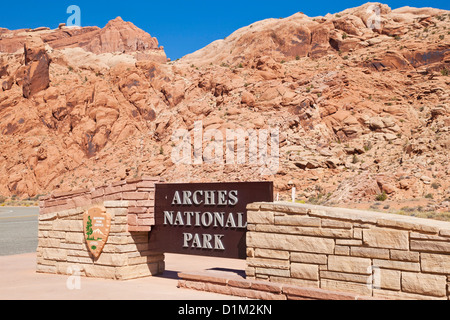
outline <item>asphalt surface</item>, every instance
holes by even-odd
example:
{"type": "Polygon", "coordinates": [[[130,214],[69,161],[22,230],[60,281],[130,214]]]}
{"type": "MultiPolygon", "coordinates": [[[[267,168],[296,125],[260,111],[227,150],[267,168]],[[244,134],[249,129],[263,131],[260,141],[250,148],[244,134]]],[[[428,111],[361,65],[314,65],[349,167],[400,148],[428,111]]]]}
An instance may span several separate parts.
{"type": "Polygon", "coordinates": [[[35,252],[38,244],[38,221],[39,207],[0,207],[0,256],[17,254],[35,252]]]}

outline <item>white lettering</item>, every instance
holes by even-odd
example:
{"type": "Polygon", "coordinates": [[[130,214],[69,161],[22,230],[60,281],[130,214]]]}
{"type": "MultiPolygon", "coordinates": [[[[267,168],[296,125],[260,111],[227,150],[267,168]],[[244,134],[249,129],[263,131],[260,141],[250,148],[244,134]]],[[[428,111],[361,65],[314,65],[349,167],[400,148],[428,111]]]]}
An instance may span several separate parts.
{"type": "Polygon", "coordinates": [[[232,213],[229,214],[229,215],[225,226],[227,227],[236,228],[236,224],[232,213]]]}
{"type": "Polygon", "coordinates": [[[201,222],[202,220],[202,224],[204,227],[208,227],[212,224],[213,220],[213,217],[211,213],[209,212],[204,212],[202,216],[201,222]]]}
{"type": "Polygon", "coordinates": [[[196,233],[194,236],[193,240],[192,245],[191,247],[195,247],[194,246],[198,248],[201,248],[202,246],[200,240],[199,234],[196,233]]]}
{"type": "Polygon", "coordinates": [[[192,205],[191,199],[190,198],[192,194],[191,191],[183,191],[183,205],[192,205]]]}
{"type": "Polygon", "coordinates": [[[199,195],[203,195],[203,191],[202,190],[198,190],[194,192],[193,197],[193,201],[195,205],[200,205],[203,201],[204,200],[199,200],[198,197],[199,195]]]}
{"type": "Polygon", "coordinates": [[[203,248],[206,249],[211,249],[213,248],[210,242],[212,239],[212,235],[208,234],[203,234],[203,248]]]}
{"type": "Polygon", "coordinates": [[[178,191],[176,191],[173,198],[172,205],[182,204],[182,202],[178,191]]]}
{"type": "Polygon", "coordinates": [[[225,205],[227,204],[226,199],[227,191],[218,191],[218,205],[225,205]]]}
{"type": "Polygon", "coordinates": [[[183,233],[183,240],[184,238],[183,247],[185,248],[189,247],[189,246],[188,242],[192,240],[193,237],[191,233],[183,233]]]}
{"type": "Polygon", "coordinates": [[[173,225],[184,225],[182,215],[180,211],[178,211],[174,222],[173,225]]]}
{"type": "Polygon", "coordinates": [[[183,233],[183,248],[199,248],[208,249],[221,250],[225,250],[224,243],[223,245],[222,239],[225,235],[219,235],[215,234],[214,237],[210,234],[202,234],[200,238],[200,234],[196,233],[194,235],[190,233],[183,233]],[[210,242],[214,241],[214,245],[210,242]]]}
{"type": "Polygon", "coordinates": [[[170,224],[168,225],[173,225],[173,211],[164,211],[164,225],[170,224]]]}
{"type": "Polygon", "coordinates": [[[184,212],[184,213],[186,217],[186,226],[191,226],[191,218],[194,214],[194,212],[184,212]]]}
{"type": "Polygon", "coordinates": [[[214,191],[205,191],[205,205],[215,205],[215,195],[214,191]]]}
{"type": "Polygon", "coordinates": [[[237,204],[238,200],[238,192],[237,190],[233,190],[229,192],[229,198],[230,198],[228,202],[229,205],[233,206],[237,204]]]}
{"type": "Polygon", "coordinates": [[[216,227],[219,225],[216,223],[219,223],[220,227],[224,227],[224,212],[214,212],[214,227],[216,227]]]}
{"type": "Polygon", "coordinates": [[[236,214],[238,214],[238,228],[247,228],[247,223],[246,221],[244,225],[243,220],[244,220],[243,217],[243,213],[240,212],[236,214]]]}
{"type": "Polygon", "coordinates": [[[215,246],[214,248],[218,250],[225,250],[225,246],[224,248],[221,238],[225,236],[223,235],[216,235],[218,234],[214,235],[214,240],[215,246]]]}

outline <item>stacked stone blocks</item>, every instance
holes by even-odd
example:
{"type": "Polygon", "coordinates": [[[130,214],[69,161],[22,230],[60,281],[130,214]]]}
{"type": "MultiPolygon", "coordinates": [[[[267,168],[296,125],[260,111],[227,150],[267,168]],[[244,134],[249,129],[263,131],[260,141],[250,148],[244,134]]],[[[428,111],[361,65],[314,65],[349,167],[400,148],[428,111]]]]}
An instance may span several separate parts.
{"type": "Polygon", "coordinates": [[[67,193],[55,193],[40,200],[40,209],[38,233],[37,264],[37,272],[70,275],[78,274],[82,276],[122,280],[132,279],[159,274],[164,271],[164,254],[150,250],[149,241],[149,232],[154,224],[154,192],[157,179],[149,178],[144,178],[118,182],[113,185],[89,190],[83,190],[67,193]],[[96,259],[87,248],[83,227],[83,214],[93,206],[104,207],[107,213],[111,215],[111,227],[107,241],[100,256],[96,259]]]}
{"type": "Polygon", "coordinates": [[[247,257],[246,279],[263,280],[328,290],[347,292],[383,299],[450,299],[450,223],[441,221],[374,212],[288,203],[256,203],[248,205],[247,257]]]}

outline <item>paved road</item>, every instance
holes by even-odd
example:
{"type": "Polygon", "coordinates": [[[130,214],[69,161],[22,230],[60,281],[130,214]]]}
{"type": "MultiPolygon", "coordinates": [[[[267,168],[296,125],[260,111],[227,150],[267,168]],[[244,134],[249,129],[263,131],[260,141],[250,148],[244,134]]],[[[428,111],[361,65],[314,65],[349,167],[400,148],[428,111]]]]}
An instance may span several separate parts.
{"type": "Polygon", "coordinates": [[[36,207],[0,207],[0,256],[35,252],[38,244],[38,217],[39,209],[36,207]]]}

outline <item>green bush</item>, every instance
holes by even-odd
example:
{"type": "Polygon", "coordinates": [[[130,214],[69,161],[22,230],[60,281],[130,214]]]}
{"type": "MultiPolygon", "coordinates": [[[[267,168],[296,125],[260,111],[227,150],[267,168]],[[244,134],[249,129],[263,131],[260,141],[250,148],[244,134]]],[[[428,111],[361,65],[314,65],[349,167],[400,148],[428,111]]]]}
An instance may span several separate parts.
{"type": "Polygon", "coordinates": [[[377,201],[385,201],[387,199],[387,195],[385,191],[381,192],[383,193],[377,195],[376,198],[377,201]]]}

